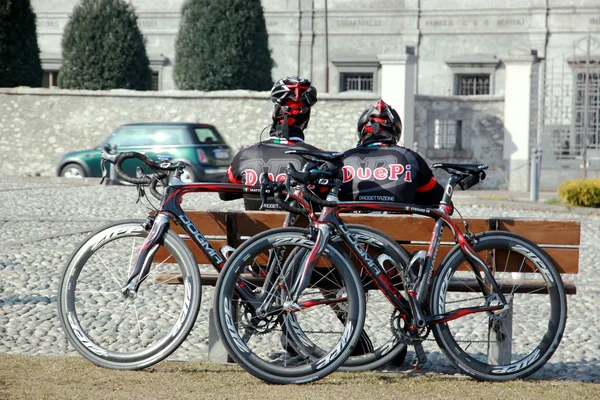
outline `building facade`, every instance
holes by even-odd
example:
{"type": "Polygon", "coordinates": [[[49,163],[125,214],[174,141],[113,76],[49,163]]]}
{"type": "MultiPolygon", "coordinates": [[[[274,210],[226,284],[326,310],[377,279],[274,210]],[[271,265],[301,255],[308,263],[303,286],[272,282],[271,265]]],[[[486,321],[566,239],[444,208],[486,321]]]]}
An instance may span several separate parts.
{"type": "MultiPolygon", "coordinates": [[[[273,78],[295,74],[311,78],[319,92],[339,93],[350,91],[365,91],[380,94],[405,110],[401,114],[408,123],[409,145],[417,145],[436,157],[434,161],[470,161],[468,143],[478,142],[472,135],[478,134],[476,123],[459,105],[466,97],[471,102],[481,100],[480,109],[502,97],[505,101],[505,115],[491,115],[503,124],[503,156],[505,173],[520,190],[530,188],[529,173],[533,154],[542,154],[540,188],[549,189],[566,179],[598,176],[600,169],[600,36],[600,2],[595,0],[391,0],[384,2],[367,0],[262,0],[273,61],[273,78]],[[412,103],[403,101],[407,89],[417,94],[412,103]],[[411,82],[398,82],[398,76],[410,76],[411,82]],[[397,75],[405,72],[403,68],[413,68],[408,75],[397,75]]],[[[139,25],[147,40],[147,49],[155,79],[155,89],[163,91],[175,90],[172,74],[175,57],[174,48],[183,0],[131,0],[139,17],[139,25]]],[[[32,0],[37,19],[45,86],[55,86],[61,63],[60,46],[62,33],[71,11],[78,0],[32,0]]]]}

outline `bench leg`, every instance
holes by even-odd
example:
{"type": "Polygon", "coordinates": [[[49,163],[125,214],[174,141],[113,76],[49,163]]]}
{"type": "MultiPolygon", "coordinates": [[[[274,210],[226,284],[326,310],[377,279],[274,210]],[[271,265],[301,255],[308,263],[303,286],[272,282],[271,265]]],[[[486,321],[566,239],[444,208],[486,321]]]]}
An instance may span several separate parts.
{"type": "Polygon", "coordinates": [[[210,362],[222,364],[233,363],[235,362],[229,355],[227,351],[223,345],[218,335],[215,325],[213,311],[211,308],[209,315],[209,328],[208,359],[210,362]]]}
{"type": "Polygon", "coordinates": [[[489,341],[488,350],[488,364],[497,365],[505,365],[510,364],[512,353],[512,332],[513,302],[513,295],[505,295],[509,305],[509,309],[505,318],[498,320],[490,319],[488,337],[489,341]]]}

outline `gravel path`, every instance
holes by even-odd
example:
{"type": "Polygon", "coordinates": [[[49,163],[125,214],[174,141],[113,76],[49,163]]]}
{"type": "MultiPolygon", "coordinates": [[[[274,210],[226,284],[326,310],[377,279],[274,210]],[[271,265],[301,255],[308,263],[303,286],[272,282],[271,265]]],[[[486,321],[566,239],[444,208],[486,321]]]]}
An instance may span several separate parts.
{"type": "MultiPolygon", "coordinates": [[[[77,355],[65,338],[57,316],[56,303],[56,292],[61,271],[75,247],[89,232],[110,221],[128,218],[145,218],[148,210],[141,204],[136,204],[137,194],[135,188],[124,186],[100,186],[98,180],[66,180],[55,178],[20,178],[0,181],[0,324],[0,353],[38,355],[77,355]]],[[[563,341],[549,363],[531,378],[544,379],[600,382],[600,306],[595,301],[600,293],[600,275],[596,267],[596,260],[600,259],[600,211],[518,201],[500,200],[501,194],[495,194],[497,200],[490,200],[491,194],[483,191],[469,191],[455,195],[455,204],[464,217],[517,217],[582,220],[582,248],[580,256],[580,273],[574,278],[579,294],[568,297],[569,317],[563,341]]],[[[208,344],[208,314],[212,300],[212,288],[205,288],[203,295],[202,308],[195,327],[190,336],[171,359],[206,359],[208,344]]],[[[432,343],[427,344],[429,362],[422,371],[414,372],[407,367],[398,368],[393,371],[411,374],[443,373],[452,375],[456,371],[432,343]]],[[[216,194],[187,195],[183,204],[187,209],[243,209],[241,201],[222,203],[216,194]]]]}

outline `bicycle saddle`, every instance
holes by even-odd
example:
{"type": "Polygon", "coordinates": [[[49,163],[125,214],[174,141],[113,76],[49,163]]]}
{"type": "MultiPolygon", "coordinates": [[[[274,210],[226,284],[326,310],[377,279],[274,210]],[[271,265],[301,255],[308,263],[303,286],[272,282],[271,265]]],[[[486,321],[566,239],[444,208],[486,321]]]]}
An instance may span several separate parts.
{"type": "Polygon", "coordinates": [[[475,174],[480,172],[488,168],[488,166],[483,164],[466,164],[444,163],[433,163],[431,168],[439,168],[444,170],[452,174],[457,174],[461,175],[466,174],[475,174]]]}

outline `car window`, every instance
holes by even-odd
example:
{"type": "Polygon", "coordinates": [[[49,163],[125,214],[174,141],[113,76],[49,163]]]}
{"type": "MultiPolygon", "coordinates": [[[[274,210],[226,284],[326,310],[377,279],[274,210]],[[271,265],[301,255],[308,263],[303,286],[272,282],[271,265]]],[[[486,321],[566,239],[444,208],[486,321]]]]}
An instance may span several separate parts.
{"type": "Polygon", "coordinates": [[[110,145],[116,145],[118,149],[119,147],[142,146],[146,146],[150,145],[150,139],[148,133],[147,127],[132,127],[126,126],[122,127],[109,138],[108,143],[110,145]]]}
{"type": "Polygon", "coordinates": [[[213,143],[222,144],[223,140],[216,130],[206,127],[202,127],[200,128],[195,128],[195,132],[198,139],[201,144],[209,144],[213,143]]]}
{"type": "Polygon", "coordinates": [[[146,146],[164,146],[175,145],[194,144],[190,136],[186,127],[166,127],[144,126],[123,126],[108,139],[108,145],[116,145],[117,147],[146,146]]]}
{"type": "Polygon", "coordinates": [[[187,127],[158,127],[153,129],[151,136],[151,145],[175,145],[194,144],[191,139],[188,131],[187,127]]]}

